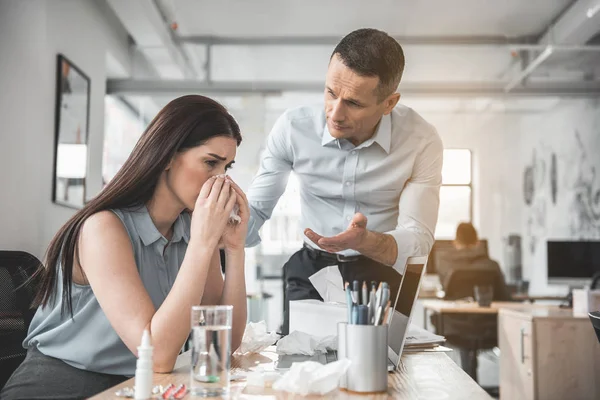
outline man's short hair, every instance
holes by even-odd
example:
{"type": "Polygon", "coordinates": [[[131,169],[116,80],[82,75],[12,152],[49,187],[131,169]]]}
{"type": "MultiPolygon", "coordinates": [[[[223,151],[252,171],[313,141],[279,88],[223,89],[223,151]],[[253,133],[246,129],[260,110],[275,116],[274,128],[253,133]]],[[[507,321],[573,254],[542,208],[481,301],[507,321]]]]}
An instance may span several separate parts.
{"type": "Polygon", "coordinates": [[[479,242],[477,231],[471,223],[460,223],[457,228],[456,233],[456,242],[461,244],[465,246],[471,246],[475,245],[479,242]]]}
{"type": "Polygon", "coordinates": [[[400,44],[386,33],[375,29],[364,28],[352,32],[344,37],[334,49],[331,58],[336,54],[346,66],[359,75],[364,76],[376,76],[380,79],[376,94],[380,102],[397,90],[404,70],[405,62],[404,54],[400,44]]]}

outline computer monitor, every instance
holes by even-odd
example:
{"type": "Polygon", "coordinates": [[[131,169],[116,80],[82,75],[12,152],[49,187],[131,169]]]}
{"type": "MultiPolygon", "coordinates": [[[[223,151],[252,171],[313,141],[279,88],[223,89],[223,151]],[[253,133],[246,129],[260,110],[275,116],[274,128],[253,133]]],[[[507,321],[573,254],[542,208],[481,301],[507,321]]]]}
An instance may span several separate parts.
{"type": "MultiPolygon", "coordinates": [[[[440,259],[444,257],[449,251],[453,251],[454,247],[453,240],[435,240],[435,241],[428,259],[426,274],[437,274],[437,266],[440,259]]],[[[485,250],[486,256],[488,253],[488,245],[487,240],[481,238],[480,244],[485,250]]]]}
{"type": "Polygon", "coordinates": [[[591,279],[592,275],[600,271],[600,241],[547,241],[547,271],[548,283],[553,284],[559,284],[573,286],[585,286],[591,279]]]}

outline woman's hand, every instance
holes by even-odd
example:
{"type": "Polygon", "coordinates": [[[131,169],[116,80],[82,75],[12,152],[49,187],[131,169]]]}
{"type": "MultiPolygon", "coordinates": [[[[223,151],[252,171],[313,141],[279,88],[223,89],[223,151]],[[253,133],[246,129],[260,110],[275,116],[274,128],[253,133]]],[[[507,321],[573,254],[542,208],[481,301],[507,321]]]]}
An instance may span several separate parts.
{"type": "Polygon", "coordinates": [[[250,214],[247,198],[244,193],[238,185],[228,176],[227,180],[230,184],[236,198],[236,203],[239,208],[238,214],[241,219],[241,223],[230,223],[225,227],[221,241],[221,247],[224,247],[226,251],[237,251],[244,250],[250,214]]]}
{"type": "Polygon", "coordinates": [[[216,247],[227,226],[230,214],[236,203],[236,193],[230,181],[223,177],[213,177],[205,182],[196,201],[191,223],[191,241],[202,246],[216,247]]]}

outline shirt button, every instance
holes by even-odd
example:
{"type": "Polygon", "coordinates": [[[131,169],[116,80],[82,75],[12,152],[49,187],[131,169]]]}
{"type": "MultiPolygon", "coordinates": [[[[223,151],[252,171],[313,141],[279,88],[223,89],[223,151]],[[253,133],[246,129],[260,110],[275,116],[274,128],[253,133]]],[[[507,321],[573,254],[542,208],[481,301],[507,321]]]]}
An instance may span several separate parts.
{"type": "Polygon", "coordinates": [[[352,150],[354,151],[351,151],[351,154],[355,155],[356,154],[356,150],[352,150]]]}
{"type": "Polygon", "coordinates": [[[349,182],[348,180],[345,184],[346,186],[350,186],[351,184],[350,180],[349,182]]]}
{"type": "Polygon", "coordinates": [[[350,221],[351,219],[350,215],[349,217],[348,215],[346,218],[347,221],[350,221]]]}

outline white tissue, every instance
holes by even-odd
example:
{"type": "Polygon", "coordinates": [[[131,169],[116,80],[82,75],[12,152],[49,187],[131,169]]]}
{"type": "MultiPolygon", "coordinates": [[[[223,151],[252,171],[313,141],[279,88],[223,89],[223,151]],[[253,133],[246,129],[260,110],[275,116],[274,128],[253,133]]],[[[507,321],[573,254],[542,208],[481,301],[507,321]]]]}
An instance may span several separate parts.
{"type": "Polygon", "coordinates": [[[241,217],[237,214],[239,214],[239,207],[237,203],[234,206],[234,207],[230,214],[229,218],[229,222],[233,224],[237,223],[241,223],[241,217]]]}
{"type": "MultiPolygon", "coordinates": [[[[230,214],[229,219],[229,223],[233,224],[240,223],[241,223],[241,218],[239,215],[239,207],[237,203],[236,202],[233,209],[230,214]]],[[[227,174],[222,174],[215,176],[218,178],[226,178],[227,174]]]]}
{"type": "Polygon", "coordinates": [[[315,354],[315,352],[327,352],[328,349],[335,350],[337,349],[337,336],[316,337],[300,331],[294,331],[278,341],[276,351],[279,354],[286,354],[307,355],[311,356],[315,354]]]}
{"type": "Polygon", "coordinates": [[[338,267],[339,266],[329,266],[320,270],[308,278],[325,302],[333,302],[346,303],[346,295],[345,295],[343,279],[338,267]]]}
{"type": "Polygon", "coordinates": [[[337,388],[339,384],[340,379],[346,372],[351,363],[349,359],[345,359],[324,365],[312,361],[308,361],[292,364],[291,368],[273,385],[274,389],[302,395],[315,394],[323,395],[337,388]]]}
{"type": "Polygon", "coordinates": [[[246,378],[246,384],[249,386],[268,388],[272,387],[273,383],[277,381],[281,376],[280,374],[274,371],[269,371],[257,370],[249,373],[246,378]]]}
{"type": "Polygon", "coordinates": [[[251,322],[247,324],[242,340],[242,343],[236,352],[237,354],[258,353],[272,345],[280,338],[275,332],[268,333],[265,321],[261,321],[256,323],[251,322]]]}

